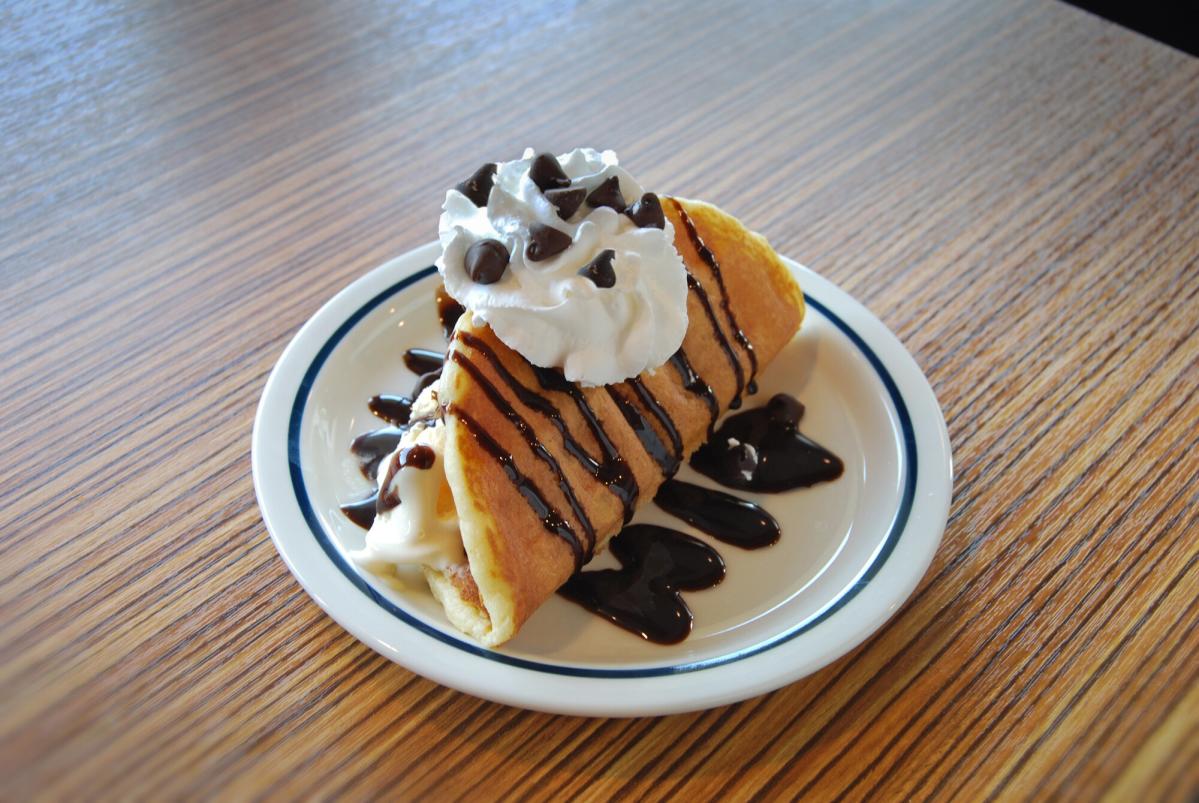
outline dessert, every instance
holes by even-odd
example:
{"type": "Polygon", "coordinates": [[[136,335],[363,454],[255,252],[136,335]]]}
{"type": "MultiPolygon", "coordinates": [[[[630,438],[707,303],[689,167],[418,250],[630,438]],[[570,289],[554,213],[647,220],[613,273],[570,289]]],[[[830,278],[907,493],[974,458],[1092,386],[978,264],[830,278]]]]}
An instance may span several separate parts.
{"type": "Polygon", "coordinates": [[[368,571],[386,572],[400,564],[418,564],[452,624],[489,647],[505,643],[555,591],[652,640],[670,642],[685,637],[691,621],[677,592],[711,586],[724,576],[719,555],[702,541],[664,528],[628,524],[637,508],[652,501],[718,538],[750,548],[777,541],[778,523],[757,505],[670,478],[703,443],[701,470],[724,484],[773,491],[835,478],[842,470],[836,457],[797,434],[802,405],[786,396],[729,420],[710,441],[719,416],[756,390],[754,377],[797,332],[805,310],[799,286],[766,241],[712,205],[646,193],[609,152],[580,149],[559,157],[528,151],[521,160],[485,165],[447,194],[439,230],[443,249],[438,307],[450,341],[446,354],[407,352],[406,362],[423,375],[410,405],[401,397],[375,397],[371,409],[393,425],[358,438],[353,447],[379,485],[376,498],[346,509],[363,524],[374,514],[364,548],[353,558],[368,571]],[[579,572],[609,541],[624,570],[579,572]],[[801,469],[779,469],[798,455],[801,469]]]}

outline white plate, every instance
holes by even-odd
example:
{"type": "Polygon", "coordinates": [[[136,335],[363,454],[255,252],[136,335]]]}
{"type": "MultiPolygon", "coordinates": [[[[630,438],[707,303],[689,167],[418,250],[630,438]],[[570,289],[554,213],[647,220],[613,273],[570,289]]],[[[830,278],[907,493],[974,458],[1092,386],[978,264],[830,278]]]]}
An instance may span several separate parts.
{"type": "MultiPolygon", "coordinates": [[[[711,707],[763,694],[809,674],[849,651],[882,625],[910,594],[931,561],[946,523],[952,484],[951,456],[945,424],[933,392],[912,357],[878,319],[833,284],[789,260],[809,303],[801,334],[761,373],[760,394],[747,400],[752,407],[781,390],[797,396],[808,408],[800,429],[842,457],[847,469],[838,481],[777,495],[741,494],[767,507],[784,525],[779,544],[752,552],[712,541],[728,565],[726,579],[713,589],[683,594],[696,619],[691,637],[675,646],[652,645],[560,598],[551,598],[525,625],[517,637],[499,650],[485,649],[452,628],[418,577],[391,583],[356,569],[346,554],[362,544],[364,532],[343,516],[338,507],[371,491],[347,448],[354,435],[381,424],[370,415],[365,401],[376,393],[408,393],[415,380],[399,359],[407,346],[444,347],[432,299],[437,276],[430,266],[438,252],[435,242],[391,261],[347,287],[315,314],[288,346],[268,380],[254,423],[253,474],[260,507],[274,543],[295,576],[320,606],[351,633],[384,656],[442,684],[495,701],[557,713],[610,716],[656,715],[711,707]]],[[[651,504],[635,518],[694,532],[651,504]]],[[[685,466],[680,477],[709,484],[685,466]]],[[[591,567],[616,565],[605,553],[591,567]]]]}

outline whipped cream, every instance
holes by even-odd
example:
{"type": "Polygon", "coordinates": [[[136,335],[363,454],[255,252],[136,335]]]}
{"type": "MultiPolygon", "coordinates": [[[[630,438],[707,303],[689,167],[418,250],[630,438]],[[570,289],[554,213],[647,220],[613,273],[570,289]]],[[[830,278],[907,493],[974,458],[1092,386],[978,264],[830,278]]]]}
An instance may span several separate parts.
{"type": "Polygon", "coordinates": [[[400,504],[377,515],[366,536],[364,549],[350,553],[353,560],[369,572],[385,573],[402,564],[418,564],[442,569],[466,561],[455,505],[445,474],[444,453],[445,427],[437,418],[440,413],[434,385],[425,389],[413,405],[413,416],[419,418],[403,436],[397,448],[381,464],[378,478],[380,498],[390,493],[398,495],[400,504]],[[394,471],[387,470],[404,450],[419,445],[429,446],[435,454],[430,468],[402,467],[394,471]]]}
{"type": "MultiPolygon", "coordinates": [[[[479,207],[458,189],[448,190],[438,227],[443,253],[437,264],[448,293],[473,315],[490,325],[500,339],[537,366],[562,368],[566,379],[589,386],[618,382],[664,364],[681,345],[687,326],[687,270],[673,244],[673,227],[667,219],[664,229],[637,226],[628,216],[608,207],[592,208],[584,202],[566,221],[528,174],[535,153],[529,148],[521,159],[499,164],[485,207],[479,207]],[[485,239],[495,239],[506,247],[511,259],[500,280],[484,285],[470,279],[464,264],[468,248],[485,239]],[[530,227],[536,224],[548,225],[571,237],[571,245],[559,254],[538,262],[526,258],[530,227]],[[609,248],[616,253],[611,261],[616,279],[613,287],[602,287],[578,273],[609,248]]],[[[619,165],[614,152],[581,148],[556,158],[571,183],[570,189],[581,188],[590,193],[611,176],[617,178],[622,196],[630,206],[644,195],[642,187],[619,165]]]]}

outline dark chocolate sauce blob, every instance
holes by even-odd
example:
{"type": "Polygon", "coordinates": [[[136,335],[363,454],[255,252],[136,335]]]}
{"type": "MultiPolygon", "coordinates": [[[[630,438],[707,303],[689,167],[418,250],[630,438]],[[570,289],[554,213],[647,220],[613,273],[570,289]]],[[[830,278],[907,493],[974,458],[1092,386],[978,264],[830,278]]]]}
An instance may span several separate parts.
{"type": "Polygon", "coordinates": [[[340,510],[355,524],[364,529],[370,529],[376,516],[377,498],[377,491],[363,499],[341,505],[340,510]]]}
{"type": "Polygon", "coordinates": [[[780,539],[781,529],[777,520],[762,507],[736,496],[683,481],[672,479],[662,484],[654,500],[662,509],[723,542],[746,549],[757,549],[772,545],[780,539]]]}
{"type": "Polygon", "coordinates": [[[400,456],[401,468],[414,468],[420,470],[427,470],[433,467],[436,460],[436,453],[430,446],[423,444],[416,444],[401,451],[400,456]]]}
{"type": "Polygon", "coordinates": [[[409,396],[378,395],[371,398],[368,402],[369,409],[375,416],[395,426],[403,426],[408,424],[411,416],[412,400],[409,396]]]}
{"type": "Polygon", "coordinates": [[[693,616],[678,592],[702,590],[717,585],[724,578],[725,568],[720,555],[703,541],[667,528],[645,524],[628,526],[609,541],[611,552],[623,564],[620,570],[608,569],[575,573],[559,590],[559,594],[619,626],[655,643],[672,644],[682,641],[691,632],[693,616]]]}
{"type": "Polygon", "coordinates": [[[406,426],[390,426],[373,430],[357,436],[351,443],[351,452],[359,459],[359,466],[364,476],[373,481],[377,478],[379,465],[383,459],[395,449],[407,428],[406,426]]]}
{"type": "Polygon", "coordinates": [[[414,399],[420,396],[424,389],[435,382],[440,379],[442,372],[440,368],[436,370],[420,375],[410,394],[414,399]]]}
{"type": "Polygon", "coordinates": [[[403,359],[404,363],[407,368],[418,375],[422,375],[438,371],[443,367],[445,358],[443,352],[420,348],[411,348],[404,352],[403,359]]]}
{"type": "Polygon", "coordinates": [[[699,472],[728,487],[761,492],[780,492],[836,479],[844,472],[843,462],[835,454],[803,435],[797,427],[804,410],[803,405],[788,394],[776,394],[767,405],[730,416],[718,429],[712,438],[698,449],[689,462],[699,472]]]}
{"type": "Polygon", "coordinates": [[[425,388],[437,381],[440,377],[444,365],[445,357],[443,353],[438,351],[420,348],[409,348],[403,355],[404,364],[411,371],[420,375],[410,394],[413,399],[417,398],[425,388]]]}
{"type": "Polygon", "coordinates": [[[672,198],[668,200],[680,220],[689,239],[701,260],[708,266],[720,292],[719,301],[732,332],[733,338],[747,354],[749,362],[749,372],[747,376],[739,358],[720,325],[713,308],[710,296],[693,274],[688,272],[688,286],[696,295],[733,370],[736,383],[736,390],[729,404],[730,409],[740,409],[743,392],[757,393],[757,386],[755,380],[758,368],[758,359],[753,344],[739,324],[731,306],[720,265],[715,255],[702,239],[690,217],[677,200],[672,198]]]}

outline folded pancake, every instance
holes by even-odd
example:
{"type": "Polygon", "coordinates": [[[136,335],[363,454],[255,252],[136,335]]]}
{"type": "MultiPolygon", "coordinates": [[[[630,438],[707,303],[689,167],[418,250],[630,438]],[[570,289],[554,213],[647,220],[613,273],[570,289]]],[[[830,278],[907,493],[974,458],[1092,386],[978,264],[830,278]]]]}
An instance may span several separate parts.
{"type": "Polygon", "coordinates": [[[490,647],[509,640],[536,609],[616,534],[638,506],[650,503],[658,488],[705,439],[717,417],[752,387],[753,378],[795,334],[804,315],[803,296],[793,277],[764,238],[747,230],[737,220],[706,203],[666,198],[662,204],[689,275],[688,324],[682,347],[668,363],[621,383],[587,388],[566,381],[558,371],[538,368],[502,343],[489,328],[463,316],[454,332],[440,383],[432,389],[439,411],[438,437],[445,478],[456,514],[465,559],[423,570],[431,588],[454,626],[490,647]]]}

